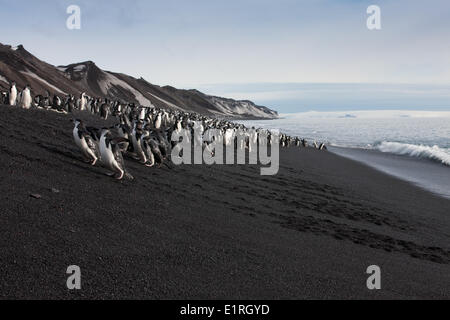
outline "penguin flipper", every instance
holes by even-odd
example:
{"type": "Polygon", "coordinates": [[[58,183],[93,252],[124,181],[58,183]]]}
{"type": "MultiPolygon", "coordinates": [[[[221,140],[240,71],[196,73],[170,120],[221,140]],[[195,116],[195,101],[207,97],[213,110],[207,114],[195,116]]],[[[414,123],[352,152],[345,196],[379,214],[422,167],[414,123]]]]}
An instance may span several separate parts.
{"type": "Polygon", "coordinates": [[[100,139],[101,133],[99,129],[94,127],[86,127],[86,131],[94,140],[99,141],[100,139]]]}
{"type": "Polygon", "coordinates": [[[95,140],[90,136],[85,136],[85,139],[88,146],[94,153],[97,158],[100,159],[100,154],[99,147],[95,140]]]}

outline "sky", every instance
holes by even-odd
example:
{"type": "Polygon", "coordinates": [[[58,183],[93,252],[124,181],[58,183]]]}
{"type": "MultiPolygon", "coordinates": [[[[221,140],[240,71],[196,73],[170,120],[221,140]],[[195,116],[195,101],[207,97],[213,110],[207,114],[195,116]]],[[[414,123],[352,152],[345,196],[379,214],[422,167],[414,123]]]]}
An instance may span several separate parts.
{"type": "Polygon", "coordinates": [[[0,0],[0,43],[15,45],[23,44],[27,50],[46,62],[56,65],[92,60],[103,69],[130,74],[160,85],[171,85],[182,88],[197,88],[211,94],[253,100],[282,112],[379,108],[442,109],[450,110],[450,0],[271,0],[163,0],[130,0],[126,1],[110,0],[24,0],[18,1],[0,0]],[[66,29],[68,5],[78,5],[81,9],[81,30],[66,29]],[[369,5],[378,5],[381,10],[381,30],[369,30],[365,22],[369,16],[366,11],[369,5]]]}

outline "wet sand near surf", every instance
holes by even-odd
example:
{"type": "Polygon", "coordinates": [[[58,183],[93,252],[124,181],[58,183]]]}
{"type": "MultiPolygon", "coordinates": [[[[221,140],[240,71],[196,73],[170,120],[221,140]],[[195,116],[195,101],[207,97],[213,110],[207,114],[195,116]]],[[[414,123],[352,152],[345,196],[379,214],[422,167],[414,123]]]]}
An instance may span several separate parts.
{"type": "MultiPolygon", "coordinates": [[[[308,149],[283,149],[280,154],[280,170],[277,176],[260,176],[260,166],[164,166],[160,168],[148,168],[128,159],[125,164],[135,180],[118,181],[106,176],[103,168],[82,163],[80,154],[73,142],[71,116],[38,110],[24,110],[0,105],[0,299],[328,299],[450,299],[450,201],[356,162],[331,153],[308,149]],[[66,268],[71,265],[81,266],[82,290],[70,292],[66,287],[66,268]],[[381,269],[381,290],[368,291],[366,268],[377,264],[381,269]]],[[[106,122],[90,115],[76,115],[92,125],[102,127],[106,122]]]]}
{"type": "Polygon", "coordinates": [[[425,158],[408,156],[382,152],[377,150],[352,148],[329,147],[329,151],[350,159],[364,163],[378,170],[393,176],[412,183],[440,196],[450,199],[450,167],[438,161],[425,158]]]}

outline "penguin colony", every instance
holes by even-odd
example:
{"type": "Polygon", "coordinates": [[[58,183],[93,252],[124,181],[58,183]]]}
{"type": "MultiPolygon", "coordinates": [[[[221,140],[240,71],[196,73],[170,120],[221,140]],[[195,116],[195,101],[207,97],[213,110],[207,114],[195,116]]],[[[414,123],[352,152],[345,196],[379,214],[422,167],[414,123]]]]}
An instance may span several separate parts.
{"type": "MultiPolygon", "coordinates": [[[[120,180],[124,178],[134,179],[126,170],[123,155],[128,156],[145,166],[150,167],[156,166],[160,167],[170,159],[171,150],[174,145],[170,140],[173,132],[186,129],[193,133],[195,129],[203,133],[209,129],[219,129],[223,132],[224,144],[228,145],[233,142],[234,133],[238,130],[248,133],[245,144],[236,148],[250,148],[252,138],[256,143],[259,134],[264,133],[270,139],[270,131],[263,129],[249,131],[244,125],[232,123],[226,120],[215,119],[202,115],[182,111],[139,106],[133,103],[124,103],[120,101],[111,101],[105,98],[93,98],[81,93],[78,99],[70,94],[63,98],[56,95],[52,97],[48,91],[43,95],[37,95],[32,99],[30,86],[28,85],[19,93],[14,82],[12,82],[9,92],[2,92],[0,103],[27,109],[34,108],[49,110],[62,113],[71,113],[75,110],[85,111],[99,116],[106,120],[110,117],[114,117],[119,121],[115,126],[107,128],[98,128],[90,127],[80,120],[74,120],[73,136],[75,143],[81,151],[84,161],[93,165],[101,164],[111,172],[110,176],[120,180]]],[[[280,146],[284,148],[289,147],[309,147],[309,143],[304,139],[280,134],[280,146]]],[[[320,150],[326,150],[325,144],[314,142],[310,146],[320,150]]],[[[208,144],[204,142],[202,147],[207,148],[208,144]]]]}

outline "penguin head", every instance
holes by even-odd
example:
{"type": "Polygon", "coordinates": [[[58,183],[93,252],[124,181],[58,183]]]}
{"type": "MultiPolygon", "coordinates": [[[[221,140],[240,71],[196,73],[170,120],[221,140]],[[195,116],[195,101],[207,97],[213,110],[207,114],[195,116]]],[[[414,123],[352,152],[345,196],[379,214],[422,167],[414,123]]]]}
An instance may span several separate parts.
{"type": "Polygon", "coordinates": [[[78,126],[83,124],[82,120],[78,119],[71,119],[70,121],[74,123],[77,128],[78,126]]]}
{"type": "Polygon", "coordinates": [[[110,129],[105,127],[104,126],[101,130],[101,135],[107,137],[111,135],[110,129]]]}

